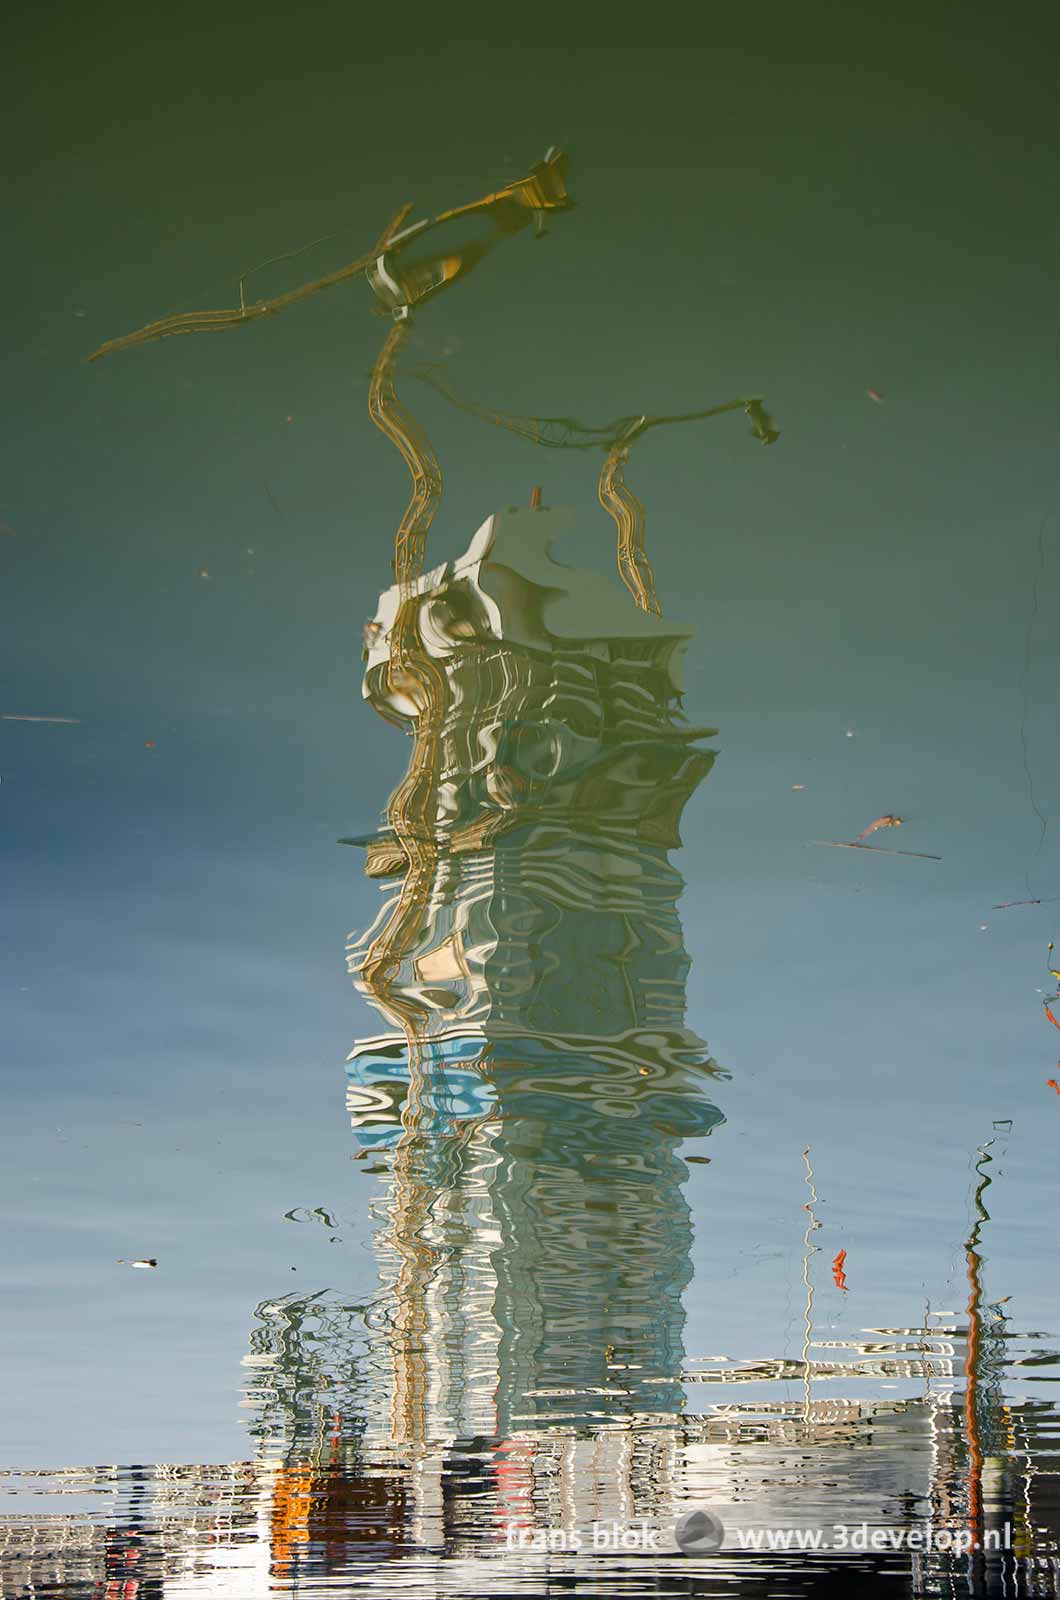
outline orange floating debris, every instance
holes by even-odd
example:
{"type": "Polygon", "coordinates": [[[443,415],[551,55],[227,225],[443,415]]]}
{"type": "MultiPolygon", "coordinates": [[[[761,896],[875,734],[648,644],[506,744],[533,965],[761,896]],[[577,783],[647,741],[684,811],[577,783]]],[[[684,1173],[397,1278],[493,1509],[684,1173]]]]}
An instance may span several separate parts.
{"type": "Polygon", "coordinates": [[[832,1265],[833,1279],[837,1287],[843,1291],[848,1292],[844,1265],[847,1252],[842,1248],[834,1258],[832,1265]]]}
{"type": "Polygon", "coordinates": [[[856,842],[862,840],[881,828],[892,828],[902,825],[903,819],[897,815],[885,814],[872,821],[856,838],[856,842]]]}

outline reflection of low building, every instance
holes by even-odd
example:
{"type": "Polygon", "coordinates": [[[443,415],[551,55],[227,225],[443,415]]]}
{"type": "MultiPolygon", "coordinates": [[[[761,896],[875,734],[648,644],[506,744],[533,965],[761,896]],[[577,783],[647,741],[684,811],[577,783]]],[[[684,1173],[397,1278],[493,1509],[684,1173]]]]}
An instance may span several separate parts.
{"type": "MultiPolygon", "coordinates": [[[[631,1569],[629,1553],[534,1554],[532,1540],[553,1530],[639,1522],[666,1529],[681,1511],[700,1504],[719,1508],[731,1527],[828,1529],[835,1523],[941,1531],[963,1527],[964,1445],[959,1397],[931,1394],[899,1401],[814,1400],[808,1417],[800,1402],[755,1401],[666,1421],[646,1416],[618,1427],[517,1429],[508,1439],[470,1439],[441,1452],[365,1450],[345,1435],[299,1450],[300,1460],[180,1468],[92,1469],[16,1477],[12,1487],[33,1493],[34,1511],[0,1518],[0,1563],[6,1596],[61,1594],[68,1600],[118,1596],[254,1600],[274,1588],[321,1596],[342,1587],[418,1599],[450,1594],[564,1593],[596,1584],[601,1592],[686,1593],[666,1586],[666,1573],[683,1583],[710,1583],[734,1594],[802,1595],[830,1558],[805,1552],[720,1555],[661,1569],[650,1561],[631,1569]],[[101,1496],[107,1508],[61,1514],[69,1495],[101,1496]]],[[[1011,1523],[1011,1550],[975,1561],[939,1550],[880,1559],[886,1571],[905,1579],[884,1592],[937,1597],[1060,1594],[1060,1471],[1054,1451],[1055,1409],[1042,1401],[1005,1408],[1011,1442],[988,1487],[989,1513],[1011,1523]]],[[[845,1592],[855,1593],[871,1572],[862,1561],[845,1592]]]]}
{"type": "Polygon", "coordinates": [[[5,1487],[20,1497],[28,1493],[49,1512],[0,1518],[0,1579],[5,1597],[60,1595],[66,1600],[159,1600],[193,1592],[247,1597],[268,1580],[268,1518],[273,1468],[246,1462],[233,1464],[96,1468],[14,1474],[5,1487]],[[78,1511],[64,1516],[62,1504],[74,1496],[81,1502],[78,1511]]]}

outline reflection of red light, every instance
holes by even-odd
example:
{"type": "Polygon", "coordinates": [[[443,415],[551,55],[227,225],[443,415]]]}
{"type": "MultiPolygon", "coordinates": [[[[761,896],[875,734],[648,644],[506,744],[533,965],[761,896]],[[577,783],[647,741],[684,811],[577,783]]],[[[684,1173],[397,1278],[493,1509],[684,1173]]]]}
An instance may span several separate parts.
{"type": "Polygon", "coordinates": [[[1045,1014],[1049,1021],[1060,1030],[1060,1024],[1050,1008],[1049,1004],[1045,1004],[1045,1014]]]}
{"type": "Polygon", "coordinates": [[[533,1447],[516,1440],[503,1440],[496,1445],[494,1453],[494,1469],[498,1493],[498,1503],[494,1512],[494,1521],[506,1528],[530,1528],[534,1526],[532,1498],[533,1480],[532,1473],[533,1447]]]}
{"type": "Polygon", "coordinates": [[[1060,1084],[1054,1079],[1051,1078],[1046,1081],[1046,1085],[1052,1087],[1060,1095],[1060,1084]]]}

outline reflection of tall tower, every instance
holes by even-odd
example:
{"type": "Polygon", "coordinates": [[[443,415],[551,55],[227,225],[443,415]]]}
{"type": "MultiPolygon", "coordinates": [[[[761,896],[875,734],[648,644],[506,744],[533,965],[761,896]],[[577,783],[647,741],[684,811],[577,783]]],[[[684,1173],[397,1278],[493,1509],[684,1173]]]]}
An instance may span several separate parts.
{"type": "Polygon", "coordinates": [[[480,529],[464,557],[419,579],[418,636],[425,677],[434,687],[429,727],[420,682],[392,671],[387,642],[401,602],[397,587],[385,593],[369,630],[365,695],[388,718],[413,729],[418,747],[430,740],[430,774],[421,789],[411,847],[429,850],[432,870],[390,943],[388,980],[375,981],[378,948],[403,894],[409,844],[391,829],[366,840],[368,873],[398,882],[373,929],[351,947],[351,965],[370,1001],[399,1024],[414,1014],[425,1037],[573,1036],[640,1053],[700,1050],[684,1029],[684,986],[688,965],[675,904],[683,882],[668,860],[683,806],[714,761],[693,742],[713,729],[689,729],[678,720],[681,658],[692,630],[636,610],[625,596],[595,575],[558,565],[548,548],[564,521],[546,510],[493,516],[480,529]]]}
{"type": "Polygon", "coordinates": [[[388,895],[374,928],[351,944],[351,967],[369,1001],[404,1031],[359,1043],[350,1056],[350,1105],[361,1142],[393,1149],[385,1244],[393,1259],[392,1390],[386,1407],[389,1437],[406,1444],[489,1436],[560,1419],[576,1426],[675,1410],[690,1229],[676,1145],[722,1120],[703,1088],[718,1071],[684,1021],[687,960],[676,904],[683,882],[669,860],[682,808],[714,760],[679,718],[680,660],[691,631],[643,612],[599,577],[557,564],[548,548],[563,519],[534,509],[489,518],[462,558],[419,579],[415,629],[423,672],[394,672],[387,642],[405,596],[396,588],[384,594],[368,635],[365,695],[386,717],[412,727],[420,787],[398,826],[366,839],[368,873],[387,879],[388,895]]]}

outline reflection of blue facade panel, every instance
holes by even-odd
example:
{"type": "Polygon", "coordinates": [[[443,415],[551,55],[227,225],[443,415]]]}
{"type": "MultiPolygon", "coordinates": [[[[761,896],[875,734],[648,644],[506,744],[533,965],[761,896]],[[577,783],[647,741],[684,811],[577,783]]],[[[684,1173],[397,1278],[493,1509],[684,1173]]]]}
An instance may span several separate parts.
{"type": "MultiPolygon", "coordinates": [[[[407,1099],[410,1079],[408,1044],[403,1040],[362,1047],[347,1060],[347,1104],[361,1145],[379,1149],[391,1147],[400,1136],[402,1109],[407,1099]]],[[[490,1112],[495,1100],[493,1088],[482,1076],[461,1064],[478,1060],[484,1047],[482,1038],[435,1039],[423,1048],[419,1068],[422,1086],[418,1127],[423,1134],[459,1118],[478,1118],[490,1112]]]]}
{"type": "MultiPolygon", "coordinates": [[[[419,1089],[417,1131],[423,1135],[460,1119],[519,1116],[547,1122],[560,1142],[568,1131],[581,1142],[623,1143],[622,1121],[641,1124],[634,1137],[642,1140],[644,1126],[675,1140],[705,1136],[725,1118],[706,1096],[705,1086],[718,1072],[692,1048],[672,1050],[669,1060],[649,1068],[594,1052],[588,1041],[580,1050],[537,1036],[507,1035],[488,1041],[480,1035],[434,1038],[419,1047],[416,1071],[419,1089]]],[[[373,1041],[355,1051],[347,1063],[348,1103],[360,1143],[379,1149],[393,1144],[401,1132],[402,1109],[408,1097],[411,1077],[407,1040],[373,1041]]]]}

